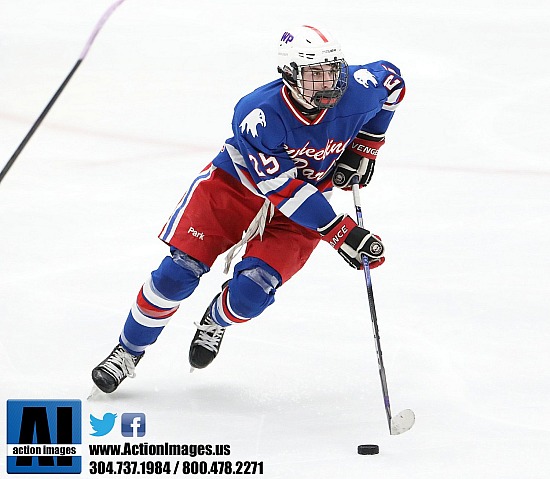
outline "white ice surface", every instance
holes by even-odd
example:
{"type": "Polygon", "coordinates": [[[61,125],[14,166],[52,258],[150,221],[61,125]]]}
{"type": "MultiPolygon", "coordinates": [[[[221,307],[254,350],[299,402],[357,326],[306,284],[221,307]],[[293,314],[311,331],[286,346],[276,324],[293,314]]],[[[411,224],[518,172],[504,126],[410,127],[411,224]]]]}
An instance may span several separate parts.
{"type": "MultiPolygon", "coordinates": [[[[83,443],[124,442],[116,431],[103,438],[91,438],[87,422],[88,414],[145,412],[148,443],[231,444],[231,459],[263,460],[265,478],[546,479],[550,473],[550,325],[549,321],[550,169],[549,101],[550,65],[545,56],[550,45],[550,8],[543,0],[385,1],[280,0],[275,4],[240,0],[195,2],[127,0],[111,17],[69,85],[0,186],[0,428],[5,431],[5,400],[25,398],[74,398],[83,400],[83,443]],[[194,326],[225,277],[218,261],[139,365],[136,380],[127,380],[116,394],[85,402],[91,387],[90,369],[111,350],[140,285],[168,251],[156,236],[191,179],[215,154],[228,135],[233,105],[247,91],[276,77],[276,40],[287,24],[324,22],[340,38],[350,64],[386,59],[400,66],[407,82],[407,97],[391,125],[372,185],[361,192],[366,225],[382,236],[387,248],[387,263],[372,275],[393,412],[413,408],[417,418],[415,428],[399,437],[388,435],[362,273],[351,271],[327,245],[321,245],[303,270],[277,293],[277,302],[260,318],[227,332],[220,357],[207,370],[188,373],[187,353],[194,326]],[[379,456],[358,456],[357,444],[380,444],[379,456]]],[[[94,26],[110,0],[0,0],[0,167],[7,161],[74,64],[94,26]]],[[[334,209],[353,213],[351,193],[335,192],[334,209]]],[[[4,432],[0,436],[0,477],[5,474],[4,432]]]]}

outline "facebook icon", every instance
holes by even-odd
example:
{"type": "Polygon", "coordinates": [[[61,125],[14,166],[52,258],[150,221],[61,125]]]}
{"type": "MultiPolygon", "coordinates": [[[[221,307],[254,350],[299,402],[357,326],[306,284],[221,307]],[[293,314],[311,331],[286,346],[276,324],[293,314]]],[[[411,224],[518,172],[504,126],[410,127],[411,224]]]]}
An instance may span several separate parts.
{"type": "Polygon", "coordinates": [[[141,437],[145,435],[146,429],[146,423],[145,414],[141,413],[123,413],[121,419],[121,430],[122,436],[129,437],[141,437]]]}

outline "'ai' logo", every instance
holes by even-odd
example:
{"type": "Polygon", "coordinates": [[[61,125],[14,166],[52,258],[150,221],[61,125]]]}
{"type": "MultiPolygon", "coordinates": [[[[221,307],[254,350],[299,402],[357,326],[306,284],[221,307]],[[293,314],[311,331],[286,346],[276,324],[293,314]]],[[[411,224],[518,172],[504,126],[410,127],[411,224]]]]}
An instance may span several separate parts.
{"type": "Polygon", "coordinates": [[[7,473],[61,474],[66,473],[81,473],[82,465],[81,414],[81,400],[7,400],[7,473]]]}
{"type": "Polygon", "coordinates": [[[121,432],[123,436],[128,437],[141,437],[145,435],[146,429],[146,423],[145,414],[141,413],[123,413],[121,419],[121,432]]]}

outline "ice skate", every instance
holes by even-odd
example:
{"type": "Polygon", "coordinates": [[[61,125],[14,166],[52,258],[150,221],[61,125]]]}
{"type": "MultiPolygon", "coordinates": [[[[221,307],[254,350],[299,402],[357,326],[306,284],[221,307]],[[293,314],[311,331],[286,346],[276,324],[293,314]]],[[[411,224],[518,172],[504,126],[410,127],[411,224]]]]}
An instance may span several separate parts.
{"type": "Polygon", "coordinates": [[[202,369],[208,366],[218,354],[223,337],[226,328],[220,326],[213,321],[211,314],[212,305],[217,301],[219,295],[217,295],[207,309],[199,325],[196,322],[197,330],[191,344],[189,354],[189,362],[191,366],[191,373],[194,368],[202,369]]]}
{"type": "Polygon", "coordinates": [[[93,369],[92,374],[93,381],[98,388],[105,393],[111,393],[116,390],[122,381],[127,377],[135,378],[135,367],[141,359],[143,355],[135,356],[125,350],[121,345],[117,345],[113,350],[109,356],[93,369]]]}

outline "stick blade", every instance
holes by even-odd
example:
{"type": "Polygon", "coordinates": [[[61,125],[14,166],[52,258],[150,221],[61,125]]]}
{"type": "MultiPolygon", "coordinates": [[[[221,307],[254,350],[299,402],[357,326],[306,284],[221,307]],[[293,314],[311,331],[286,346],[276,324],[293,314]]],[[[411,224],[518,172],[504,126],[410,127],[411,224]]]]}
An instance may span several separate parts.
{"type": "Polygon", "coordinates": [[[413,411],[409,409],[405,409],[396,415],[391,418],[391,426],[390,435],[398,435],[408,431],[412,428],[415,422],[415,415],[413,411]]]}

